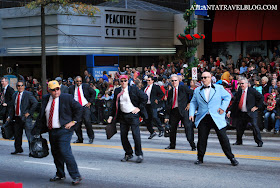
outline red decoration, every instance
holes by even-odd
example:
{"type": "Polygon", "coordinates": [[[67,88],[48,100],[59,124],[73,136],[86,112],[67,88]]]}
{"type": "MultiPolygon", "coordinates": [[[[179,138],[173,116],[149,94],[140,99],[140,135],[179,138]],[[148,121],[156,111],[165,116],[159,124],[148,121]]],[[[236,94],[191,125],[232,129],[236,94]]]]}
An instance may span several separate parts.
{"type": "Polygon", "coordinates": [[[193,37],[197,38],[195,39],[200,39],[202,37],[198,34],[194,34],[193,37]]]}
{"type": "Polygon", "coordinates": [[[193,40],[192,36],[189,34],[185,36],[187,37],[186,38],[189,40],[193,40]]]}

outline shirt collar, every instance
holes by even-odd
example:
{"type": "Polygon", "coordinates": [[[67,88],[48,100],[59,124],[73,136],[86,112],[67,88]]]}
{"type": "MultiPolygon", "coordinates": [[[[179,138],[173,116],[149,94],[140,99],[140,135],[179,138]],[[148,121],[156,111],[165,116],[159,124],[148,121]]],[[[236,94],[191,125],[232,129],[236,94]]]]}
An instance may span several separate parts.
{"type": "Polygon", "coordinates": [[[246,93],[247,93],[248,87],[244,90],[245,92],[246,93]]]}

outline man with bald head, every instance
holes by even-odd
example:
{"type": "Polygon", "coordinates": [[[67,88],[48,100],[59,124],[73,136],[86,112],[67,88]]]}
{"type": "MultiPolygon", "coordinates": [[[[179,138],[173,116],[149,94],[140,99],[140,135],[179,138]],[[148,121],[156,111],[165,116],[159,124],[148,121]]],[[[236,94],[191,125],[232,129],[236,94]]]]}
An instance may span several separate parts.
{"type": "Polygon", "coordinates": [[[225,154],[230,161],[233,166],[237,166],[239,164],[232,153],[230,144],[228,138],[226,134],[226,127],[225,112],[229,104],[231,99],[231,95],[220,85],[214,84],[211,83],[211,74],[208,72],[204,72],[201,77],[203,85],[195,89],[192,99],[190,103],[189,118],[192,122],[195,119],[195,125],[198,129],[198,140],[197,149],[198,151],[196,164],[198,165],[203,163],[203,159],[206,151],[207,142],[209,133],[211,128],[214,128],[217,134],[220,143],[225,154]],[[197,110],[196,118],[194,118],[195,112],[197,110]]]}

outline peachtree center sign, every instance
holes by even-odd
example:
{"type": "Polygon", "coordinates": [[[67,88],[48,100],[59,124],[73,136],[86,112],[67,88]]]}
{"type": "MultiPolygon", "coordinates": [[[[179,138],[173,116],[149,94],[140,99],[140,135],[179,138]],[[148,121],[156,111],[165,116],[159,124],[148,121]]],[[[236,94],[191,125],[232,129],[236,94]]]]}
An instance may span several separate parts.
{"type": "Polygon", "coordinates": [[[136,12],[112,11],[108,11],[107,9],[106,14],[105,33],[105,38],[128,39],[136,39],[136,12]]]}

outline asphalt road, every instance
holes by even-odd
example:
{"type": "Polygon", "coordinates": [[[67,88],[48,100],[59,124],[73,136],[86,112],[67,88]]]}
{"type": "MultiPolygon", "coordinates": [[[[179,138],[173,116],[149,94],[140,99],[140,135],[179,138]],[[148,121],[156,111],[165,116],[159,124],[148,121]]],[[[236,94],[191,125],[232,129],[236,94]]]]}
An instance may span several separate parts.
{"type": "MultiPolygon", "coordinates": [[[[230,161],[224,156],[216,135],[210,135],[208,142],[207,153],[204,159],[204,164],[195,166],[196,152],[191,151],[184,134],[178,134],[176,150],[167,150],[163,149],[169,144],[169,138],[157,137],[151,140],[147,140],[148,132],[142,132],[142,144],[144,155],[144,161],[140,164],[133,162],[121,162],[120,160],[124,155],[121,145],[119,133],[110,140],[107,141],[104,130],[95,130],[96,137],[93,144],[74,144],[72,146],[73,152],[79,167],[80,172],[84,179],[78,187],[82,187],[99,188],[103,187],[118,188],[116,187],[125,188],[168,187],[172,188],[179,187],[205,187],[209,188],[216,187],[235,188],[242,187],[264,188],[262,187],[275,188],[279,188],[280,182],[280,137],[264,138],[264,146],[261,148],[256,147],[253,137],[244,137],[244,146],[232,146],[233,152],[240,163],[238,167],[231,166],[230,161]]],[[[53,188],[58,187],[67,187],[71,186],[71,179],[68,172],[65,180],[58,182],[49,182],[49,178],[54,176],[56,171],[53,162],[52,154],[45,158],[39,159],[28,157],[28,146],[25,136],[23,145],[24,153],[16,155],[9,154],[14,150],[13,141],[0,139],[0,182],[14,181],[23,183],[23,187],[29,188],[30,187],[49,187],[53,188]]],[[[235,143],[235,136],[230,135],[230,142],[235,143]]],[[[130,139],[133,146],[132,136],[130,132],[130,139]]],[[[72,140],[76,140],[76,135],[74,135],[72,140]]],[[[84,133],[86,143],[88,140],[84,133]]],[[[195,135],[195,140],[197,143],[197,135],[195,135]]],[[[48,138],[47,134],[43,137],[48,138]]]]}

